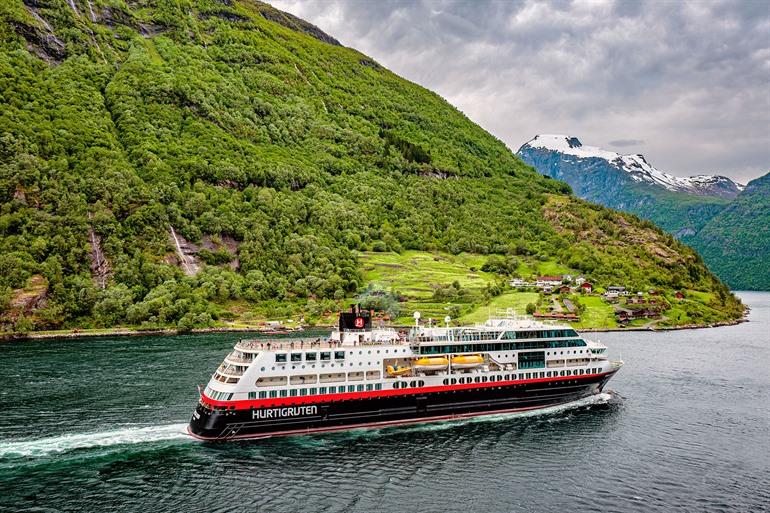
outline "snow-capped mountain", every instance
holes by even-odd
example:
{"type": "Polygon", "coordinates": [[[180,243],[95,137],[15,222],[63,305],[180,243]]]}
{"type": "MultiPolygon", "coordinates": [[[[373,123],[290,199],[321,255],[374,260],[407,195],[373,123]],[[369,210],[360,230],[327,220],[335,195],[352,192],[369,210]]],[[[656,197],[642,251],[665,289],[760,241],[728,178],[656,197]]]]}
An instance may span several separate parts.
{"type": "MultiPolygon", "coordinates": [[[[543,134],[536,136],[521,147],[517,153],[526,161],[530,160],[526,156],[536,150],[561,153],[567,160],[573,160],[577,163],[584,159],[600,159],[604,161],[610,166],[629,175],[635,182],[646,183],[659,186],[671,191],[683,192],[700,196],[712,196],[724,198],[733,198],[745,187],[724,176],[716,175],[700,175],[688,177],[679,177],[660,171],[647,162],[643,155],[639,154],[624,155],[592,146],[585,146],[575,137],[563,135],[543,134]]],[[[545,174],[554,176],[550,173],[537,169],[545,174]]]]}

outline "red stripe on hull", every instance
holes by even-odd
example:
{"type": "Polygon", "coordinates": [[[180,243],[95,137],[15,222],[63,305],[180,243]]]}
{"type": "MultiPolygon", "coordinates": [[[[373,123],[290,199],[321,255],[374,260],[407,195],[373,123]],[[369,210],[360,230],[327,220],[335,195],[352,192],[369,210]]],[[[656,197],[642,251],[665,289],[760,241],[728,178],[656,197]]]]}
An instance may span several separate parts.
{"type": "Polygon", "coordinates": [[[225,438],[209,437],[204,437],[194,434],[188,425],[187,431],[190,436],[201,441],[209,441],[252,440],[287,436],[346,431],[358,429],[373,429],[377,428],[444,421],[462,420],[475,417],[500,414],[519,413],[527,411],[557,407],[575,401],[567,401],[562,403],[550,404],[546,406],[536,406],[503,410],[495,410],[458,414],[387,421],[315,428],[270,432],[251,435],[237,435],[225,438]]]}
{"type": "MultiPolygon", "coordinates": [[[[236,410],[244,410],[252,408],[261,408],[323,403],[359,399],[378,398],[382,397],[411,395],[458,390],[480,389],[492,387],[562,381],[566,379],[573,380],[586,380],[604,376],[610,376],[617,371],[615,370],[604,373],[579,375],[580,376],[564,376],[523,380],[513,380],[478,383],[434,386],[362,392],[328,394],[308,396],[263,399],[253,400],[221,401],[213,400],[201,393],[201,401],[209,406],[221,406],[230,409],[234,406],[236,410]]],[[[342,386],[331,384],[327,386],[342,386]]],[[[316,387],[323,386],[317,383],[316,387]]]]}

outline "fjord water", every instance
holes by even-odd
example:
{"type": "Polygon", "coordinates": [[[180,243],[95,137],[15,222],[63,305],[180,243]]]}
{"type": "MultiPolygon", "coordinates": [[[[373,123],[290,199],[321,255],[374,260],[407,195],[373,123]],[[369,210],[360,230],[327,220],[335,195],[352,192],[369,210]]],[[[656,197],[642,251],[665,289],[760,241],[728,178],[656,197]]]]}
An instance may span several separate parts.
{"type": "Polygon", "coordinates": [[[748,511],[770,510],[770,369],[770,293],[740,293],[752,310],[749,324],[691,331],[606,333],[589,335],[609,345],[612,358],[622,357],[627,364],[610,383],[611,394],[536,415],[248,442],[205,444],[191,440],[183,433],[197,397],[195,384],[203,384],[239,335],[231,334],[11,342],[0,346],[0,372],[3,378],[0,403],[0,510],[7,511],[417,511],[748,511]]]}

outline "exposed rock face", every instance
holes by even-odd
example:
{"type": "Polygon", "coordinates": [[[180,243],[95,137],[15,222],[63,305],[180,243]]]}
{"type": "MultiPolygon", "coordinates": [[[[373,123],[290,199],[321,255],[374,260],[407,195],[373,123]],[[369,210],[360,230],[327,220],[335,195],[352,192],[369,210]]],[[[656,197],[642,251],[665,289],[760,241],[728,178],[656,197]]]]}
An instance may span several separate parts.
{"type": "Polygon", "coordinates": [[[169,226],[169,233],[170,239],[174,247],[178,259],[177,263],[187,275],[194,275],[200,270],[200,263],[195,255],[199,248],[185,239],[174,230],[173,226],[169,226]]]}
{"type": "Polygon", "coordinates": [[[14,22],[13,27],[16,33],[23,38],[27,43],[27,48],[33,53],[50,64],[57,64],[63,61],[67,57],[66,46],[54,33],[52,28],[48,22],[38,13],[37,9],[48,6],[46,2],[29,0],[26,0],[25,5],[32,16],[39,24],[39,26],[35,26],[20,22],[14,22]]]}
{"type": "Polygon", "coordinates": [[[91,248],[90,256],[91,258],[91,270],[93,279],[101,289],[105,289],[111,273],[109,264],[103,253],[101,246],[101,237],[94,232],[93,228],[89,227],[89,241],[91,248]]]}

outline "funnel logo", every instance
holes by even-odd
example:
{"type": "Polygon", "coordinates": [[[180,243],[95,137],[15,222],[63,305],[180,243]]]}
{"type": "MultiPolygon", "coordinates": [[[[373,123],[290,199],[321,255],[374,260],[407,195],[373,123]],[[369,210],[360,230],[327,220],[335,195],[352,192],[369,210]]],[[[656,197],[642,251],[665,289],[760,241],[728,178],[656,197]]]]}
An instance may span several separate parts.
{"type": "Polygon", "coordinates": [[[364,319],[361,317],[356,317],[354,321],[354,326],[359,329],[364,327],[365,323],[364,319]]]}

